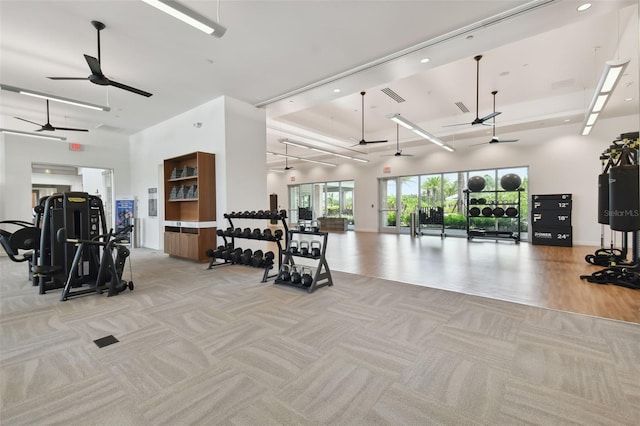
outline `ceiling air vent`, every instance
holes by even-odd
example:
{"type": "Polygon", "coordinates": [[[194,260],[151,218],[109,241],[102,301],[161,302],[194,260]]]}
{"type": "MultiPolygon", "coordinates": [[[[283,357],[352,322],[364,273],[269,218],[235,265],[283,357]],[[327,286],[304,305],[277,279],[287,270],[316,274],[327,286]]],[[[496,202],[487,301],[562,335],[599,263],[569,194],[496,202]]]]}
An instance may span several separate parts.
{"type": "Polygon", "coordinates": [[[405,99],[400,96],[395,92],[391,89],[387,87],[388,88],[381,89],[382,92],[386,94],[391,98],[397,102],[399,103],[404,102],[405,102],[405,99]]]}
{"type": "Polygon", "coordinates": [[[459,101],[460,102],[455,102],[455,105],[464,113],[468,113],[469,111],[469,109],[465,106],[463,102],[459,101]]]}

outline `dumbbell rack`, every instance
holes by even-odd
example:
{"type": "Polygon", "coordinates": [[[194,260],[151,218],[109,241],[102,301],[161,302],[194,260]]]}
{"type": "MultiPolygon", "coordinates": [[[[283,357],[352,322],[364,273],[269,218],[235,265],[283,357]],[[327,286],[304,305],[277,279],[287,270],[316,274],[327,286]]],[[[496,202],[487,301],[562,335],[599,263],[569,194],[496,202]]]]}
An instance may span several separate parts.
{"type": "MultiPolygon", "coordinates": [[[[227,220],[229,224],[229,228],[235,229],[232,219],[245,219],[258,220],[262,219],[273,220],[280,220],[284,229],[283,235],[285,236],[285,247],[287,244],[289,234],[286,220],[287,216],[286,211],[274,212],[265,211],[261,213],[250,212],[238,213],[225,213],[224,216],[227,220]]],[[[235,248],[235,238],[242,238],[260,241],[275,242],[278,248],[277,258],[278,270],[280,270],[283,263],[283,250],[281,242],[282,238],[277,238],[273,236],[269,238],[264,238],[263,236],[257,237],[252,235],[246,236],[247,235],[225,234],[223,230],[218,235],[222,237],[226,248],[232,250],[235,248]]],[[[217,262],[216,258],[212,258],[207,269],[211,269],[216,266],[234,264],[229,259],[225,259],[221,262],[217,262]]],[[[261,283],[267,282],[268,279],[276,277],[276,275],[269,275],[269,271],[273,268],[273,263],[266,265],[261,283]]]]}
{"type": "Polygon", "coordinates": [[[308,230],[289,230],[287,233],[287,246],[284,255],[284,259],[274,283],[288,285],[305,289],[310,293],[321,287],[328,286],[333,286],[332,276],[326,260],[326,252],[328,233],[308,230]],[[302,266],[309,267],[308,265],[296,265],[294,258],[314,260],[313,261],[317,262],[315,267],[310,267],[314,271],[310,285],[306,286],[301,283],[295,283],[290,280],[285,280],[281,279],[283,270],[291,271],[293,266],[302,266]],[[298,235],[310,237],[310,241],[321,241],[320,253],[315,255],[311,252],[305,254],[298,252],[293,252],[291,246],[294,239],[294,235],[298,235]]]}
{"type": "Polygon", "coordinates": [[[498,190],[472,191],[465,189],[466,209],[466,219],[467,239],[471,240],[475,238],[481,239],[504,240],[511,240],[518,244],[521,239],[521,233],[520,229],[521,221],[521,197],[522,189],[520,188],[514,191],[498,190]],[[486,219],[493,218],[496,222],[502,218],[517,220],[517,231],[513,232],[509,231],[474,229],[472,223],[477,218],[482,218],[486,219]],[[470,194],[492,194],[495,201],[500,193],[518,193],[517,202],[493,202],[489,204],[471,204],[470,194]],[[517,214],[514,216],[509,216],[495,217],[493,213],[489,216],[479,215],[472,215],[470,212],[473,207],[481,209],[488,207],[493,209],[505,206],[517,208],[517,214]]]}

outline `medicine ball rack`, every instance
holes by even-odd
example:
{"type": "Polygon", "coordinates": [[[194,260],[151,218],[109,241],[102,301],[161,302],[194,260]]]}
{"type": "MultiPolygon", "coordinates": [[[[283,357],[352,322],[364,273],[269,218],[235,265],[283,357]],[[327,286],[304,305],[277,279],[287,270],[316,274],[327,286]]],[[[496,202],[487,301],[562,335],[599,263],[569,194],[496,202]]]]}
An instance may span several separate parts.
{"type": "Polygon", "coordinates": [[[217,229],[217,235],[223,238],[224,245],[220,246],[215,250],[211,249],[207,251],[207,256],[211,258],[207,269],[211,269],[216,266],[235,264],[264,268],[264,273],[261,282],[267,282],[269,278],[273,278],[277,275],[269,275],[269,271],[274,267],[274,259],[267,260],[260,258],[252,259],[248,262],[235,261],[229,256],[217,256],[226,252],[230,254],[235,251],[241,250],[237,257],[241,257],[242,250],[235,247],[235,239],[238,238],[271,242],[275,242],[278,248],[277,255],[278,270],[280,270],[283,260],[282,236],[279,236],[277,232],[270,234],[270,229],[266,229],[262,232],[257,228],[250,232],[246,232],[251,228],[235,228],[232,219],[246,219],[259,220],[263,219],[280,221],[284,229],[284,233],[280,230],[285,238],[285,247],[289,238],[288,227],[286,221],[287,215],[286,210],[274,211],[267,211],[260,210],[258,211],[233,212],[223,214],[230,226],[226,230],[217,229]]]}
{"type": "Polygon", "coordinates": [[[289,230],[287,233],[287,245],[284,255],[284,259],[274,282],[276,284],[283,284],[305,289],[310,293],[321,287],[328,286],[333,286],[331,273],[325,257],[327,244],[328,233],[304,229],[306,230],[289,230]],[[315,266],[296,265],[294,258],[312,260],[317,262],[315,266]],[[294,239],[295,236],[308,237],[303,240],[294,239]],[[294,274],[299,275],[297,280],[294,274]]]}
{"type": "Polygon", "coordinates": [[[471,240],[475,238],[483,239],[504,240],[513,240],[517,245],[521,239],[521,200],[522,188],[513,191],[501,190],[492,190],[472,191],[468,189],[464,189],[465,195],[467,218],[466,224],[467,232],[467,239],[471,240]],[[486,219],[492,217],[497,221],[505,218],[517,221],[517,231],[513,232],[509,231],[474,229],[473,224],[474,220],[480,218],[486,219]],[[508,193],[518,193],[517,202],[507,202],[498,200],[500,194],[505,194],[508,193]],[[488,201],[481,194],[491,194],[494,199],[488,201]],[[470,197],[471,194],[479,194],[480,198],[470,197]]]}

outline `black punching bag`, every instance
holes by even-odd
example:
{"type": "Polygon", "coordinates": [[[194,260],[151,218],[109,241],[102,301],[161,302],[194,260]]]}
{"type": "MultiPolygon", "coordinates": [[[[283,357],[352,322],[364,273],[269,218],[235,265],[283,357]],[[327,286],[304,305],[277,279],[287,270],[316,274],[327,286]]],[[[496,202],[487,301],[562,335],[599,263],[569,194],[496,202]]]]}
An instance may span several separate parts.
{"type": "Polygon", "coordinates": [[[615,167],[611,167],[609,171],[609,222],[611,229],[618,231],[629,232],[640,230],[640,203],[639,166],[636,164],[625,164],[615,167]]]}
{"type": "Polygon", "coordinates": [[[609,224],[609,218],[608,214],[609,206],[609,173],[603,173],[598,176],[598,223],[603,224],[609,224]]]}

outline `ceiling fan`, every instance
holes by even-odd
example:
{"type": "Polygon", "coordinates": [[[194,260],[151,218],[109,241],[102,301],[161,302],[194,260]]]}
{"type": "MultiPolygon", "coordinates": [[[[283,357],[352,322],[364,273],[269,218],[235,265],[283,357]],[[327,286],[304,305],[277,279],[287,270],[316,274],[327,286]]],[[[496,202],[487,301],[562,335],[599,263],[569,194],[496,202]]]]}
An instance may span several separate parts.
{"type": "Polygon", "coordinates": [[[393,154],[387,154],[382,156],[393,156],[397,157],[402,156],[412,157],[414,155],[410,154],[403,154],[399,147],[399,124],[396,124],[396,152],[393,154]]]}
{"type": "MultiPolygon", "coordinates": [[[[493,123],[492,136],[491,141],[478,144],[471,145],[471,146],[475,146],[484,144],[507,143],[516,142],[520,140],[518,139],[500,139],[496,136],[495,125],[495,115],[493,118],[493,123]]],[[[498,92],[499,91],[492,91],[493,99],[493,109],[495,113],[495,97],[498,92]]]]}
{"type": "Polygon", "coordinates": [[[492,123],[486,123],[486,121],[502,113],[500,112],[495,112],[495,107],[493,112],[479,119],[479,63],[483,55],[478,55],[473,58],[477,62],[476,83],[476,118],[472,122],[468,123],[462,123],[442,126],[444,127],[448,127],[464,125],[476,125],[480,124],[489,126],[494,124],[492,123]]]}
{"type": "Polygon", "coordinates": [[[362,137],[360,141],[356,144],[352,146],[362,145],[366,145],[374,143],[385,143],[389,141],[387,140],[366,141],[364,138],[364,97],[366,93],[366,92],[362,91],[360,93],[362,97],[362,109],[361,107],[362,113],[362,137]]]}
{"type": "Polygon", "coordinates": [[[42,125],[38,123],[18,117],[13,118],[37,125],[42,127],[35,132],[46,131],[64,130],[69,131],[77,131],[88,132],[88,129],[69,128],[63,127],[55,127],[50,124],[49,107],[49,100],[46,100],[47,112],[47,123],[42,125]]]}
{"type": "Polygon", "coordinates": [[[88,80],[95,84],[106,86],[112,86],[147,97],[153,96],[152,94],[136,88],[108,79],[101,70],[100,31],[106,27],[104,23],[97,21],[91,21],[92,25],[96,28],[97,32],[98,54],[98,58],[93,57],[85,54],[84,57],[92,73],[87,77],[48,77],[49,79],[56,80],[88,80]]]}

